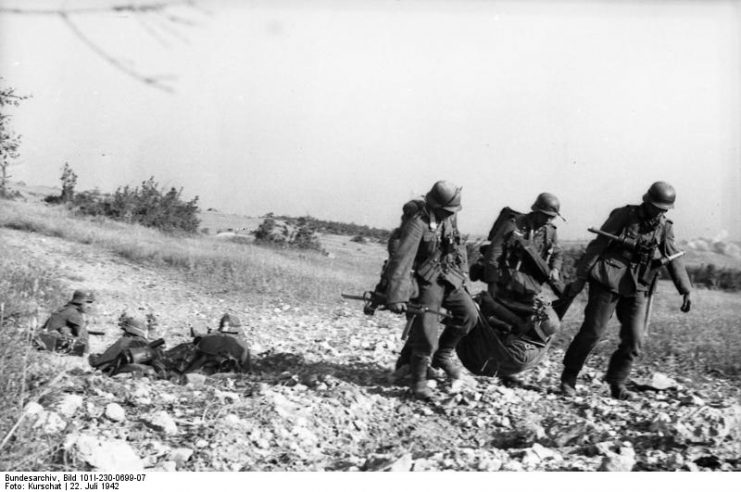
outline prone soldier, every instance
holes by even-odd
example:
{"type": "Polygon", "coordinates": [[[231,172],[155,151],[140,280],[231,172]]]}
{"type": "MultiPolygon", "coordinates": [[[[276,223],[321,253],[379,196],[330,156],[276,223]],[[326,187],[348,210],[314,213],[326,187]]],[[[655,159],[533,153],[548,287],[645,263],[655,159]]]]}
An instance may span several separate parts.
{"type": "Polygon", "coordinates": [[[81,356],[88,351],[88,336],[86,315],[88,314],[95,299],[93,292],[88,290],[75,290],[71,300],[63,307],[51,314],[34,340],[35,345],[40,349],[81,356]]]}
{"type": "Polygon", "coordinates": [[[121,373],[133,373],[141,375],[151,375],[155,373],[161,377],[167,377],[167,372],[163,360],[162,347],[165,339],[160,339],[153,341],[149,340],[149,329],[144,321],[130,316],[122,316],[118,324],[123,331],[122,336],[101,354],[91,354],[87,359],[93,368],[101,370],[105,374],[112,376],[121,373]]]}
{"type": "Polygon", "coordinates": [[[613,210],[601,228],[600,234],[588,244],[586,251],[577,264],[577,280],[568,286],[569,296],[575,296],[589,282],[589,297],[582,326],[566,351],[560,387],[562,393],[567,396],[574,396],[577,377],[589,354],[603,335],[609,320],[615,311],[621,324],[619,345],[610,360],[605,378],[615,399],[629,399],[634,396],[625,387],[634,360],[639,356],[658,274],[657,265],[666,265],[677,290],[683,297],[681,311],[688,312],[691,306],[691,283],[676,247],[672,221],[665,217],[665,213],[674,207],[676,196],[674,188],[666,182],[659,181],[652,184],[643,197],[641,205],[629,205],[613,210]]]}
{"type": "Polygon", "coordinates": [[[427,382],[427,366],[442,369],[451,380],[461,379],[462,369],[454,353],[457,344],[475,324],[477,315],[475,306],[465,287],[467,260],[456,223],[456,214],[461,208],[461,189],[446,181],[437,181],[425,197],[424,206],[402,224],[398,245],[390,256],[386,272],[387,284],[385,299],[389,309],[395,313],[403,313],[412,294],[409,283],[410,271],[419,290],[413,303],[423,306],[430,311],[415,315],[405,350],[411,353],[410,359],[411,385],[414,396],[420,399],[432,399],[432,394],[427,382]],[[438,312],[442,306],[452,314],[453,320],[443,331],[438,340],[438,312]]]}
{"type": "Polygon", "coordinates": [[[251,371],[251,359],[249,347],[245,341],[238,336],[241,332],[241,323],[238,317],[227,313],[222,316],[219,323],[219,328],[214,332],[210,331],[204,335],[194,334],[193,346],[194,350],[190,358],[184,366],[183,373],[198,372],[208,375],[223,372],[233,372],[242,373],[251,371]]]}

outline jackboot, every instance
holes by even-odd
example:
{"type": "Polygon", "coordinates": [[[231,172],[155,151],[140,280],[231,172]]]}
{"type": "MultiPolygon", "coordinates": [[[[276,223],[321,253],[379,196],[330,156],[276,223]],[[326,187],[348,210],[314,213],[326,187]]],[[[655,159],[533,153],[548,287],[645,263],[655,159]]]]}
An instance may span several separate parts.
{"type": "Polygon", "coordinates": [[[576,392],[575,388],[577,376],[564,373],[561,375],[560,392],[563,396],[570,397],[575,396],[576,392]]]}
{"type": "Polygon", "coordinates": [[[432,360],[432,367],[442,369],[450,379],[456,380],[461,378],[463,368],[455,353],[455,348],[464,335],[458,330],[450,327],[446,327],[441,336],[439,342],[439,348],[435,353],[432,360]]]}
{"type": "Polygon", "coordinates": [[[411,381],[411,388],[415,398],[425,400],[432,400],[432,391],[427,383],[427,371],[430,361],[430,357],[428,356],[413,354],[410,361],[411,381]]]}
{"type": "Polygon", "coordinates": [[[611,396],[616,399],[621,400],[633,400],[636,398],[634,393],[628,390],[623,383],[610,383],[610,388],[611,396]]]}

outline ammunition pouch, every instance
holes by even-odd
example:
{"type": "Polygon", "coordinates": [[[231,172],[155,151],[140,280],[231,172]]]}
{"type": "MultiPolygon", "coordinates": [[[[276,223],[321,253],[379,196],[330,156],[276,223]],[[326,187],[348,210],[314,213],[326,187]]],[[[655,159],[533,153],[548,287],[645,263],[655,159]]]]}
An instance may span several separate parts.
{"type": "Polygon", "coordinates": [[[438,278],[442,270],[442,268],[439,257],[433,255],[416,268],[416,274],[424,281],[428,283],[434,283],[438,278]]]}

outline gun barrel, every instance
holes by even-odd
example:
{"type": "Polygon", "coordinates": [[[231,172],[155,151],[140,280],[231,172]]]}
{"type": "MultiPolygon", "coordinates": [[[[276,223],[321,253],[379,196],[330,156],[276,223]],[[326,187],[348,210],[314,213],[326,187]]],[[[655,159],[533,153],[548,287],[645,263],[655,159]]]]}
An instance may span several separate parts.
{"type": "Polygon", "coordinates": [[[103,331],[89,330],[86,332],[90,335],[99,336],[104,336],[106,333],[103,331]]]}
{"type": "Polygon", "coordinates": [[[613,240],[622,241],[620,237],[593,227],[589,227],[588,231],[608,238],[613,240]]]}
{"type": "Polygon", "coordinates": [[[364,296],[358,295],[349,294],[341,293],[341,297],[346,299],[359,300],[365,300],[366,298],[364,296]]]}

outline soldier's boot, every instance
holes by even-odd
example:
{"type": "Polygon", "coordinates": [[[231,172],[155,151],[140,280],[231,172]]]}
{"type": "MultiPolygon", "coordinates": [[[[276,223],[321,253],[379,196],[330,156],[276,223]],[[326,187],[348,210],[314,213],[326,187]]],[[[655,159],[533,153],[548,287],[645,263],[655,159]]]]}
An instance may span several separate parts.
{"type": "Polygon", "coordinates": [[[561,377],[560,387],[559,388],[562,395],[566,397],[572,397],[576,395],[576,391],[575,389],[577,376],[575,375],[568,374],[564,372],[561,377]]]}
{"type": "Polygon", "coordinates": [[[610,392],[612,397],[619,400],[633,400],[636,398],[634,393],[627,389],[624,383],[610,383],[610,392]]]}
{"type": "Polygon", "coordinates": [[[411,388],[415,398],[423,400],[432,400],[432,391],[427,382],[427,371],[430,361],[430,357],[416,354],[413,354],[410,359],[411,381],[411,388]]]}
{"type": "Polygon", "coordinates": [[[450,379],[457,380],[461,378],[463,371],[462,366],[455,353],[455,348],[464,335],[460,331],[447,326],[441,336],[439,342],[439,348],[435,353],[432,360],[432,367],[443,370],[450,379]]]}

